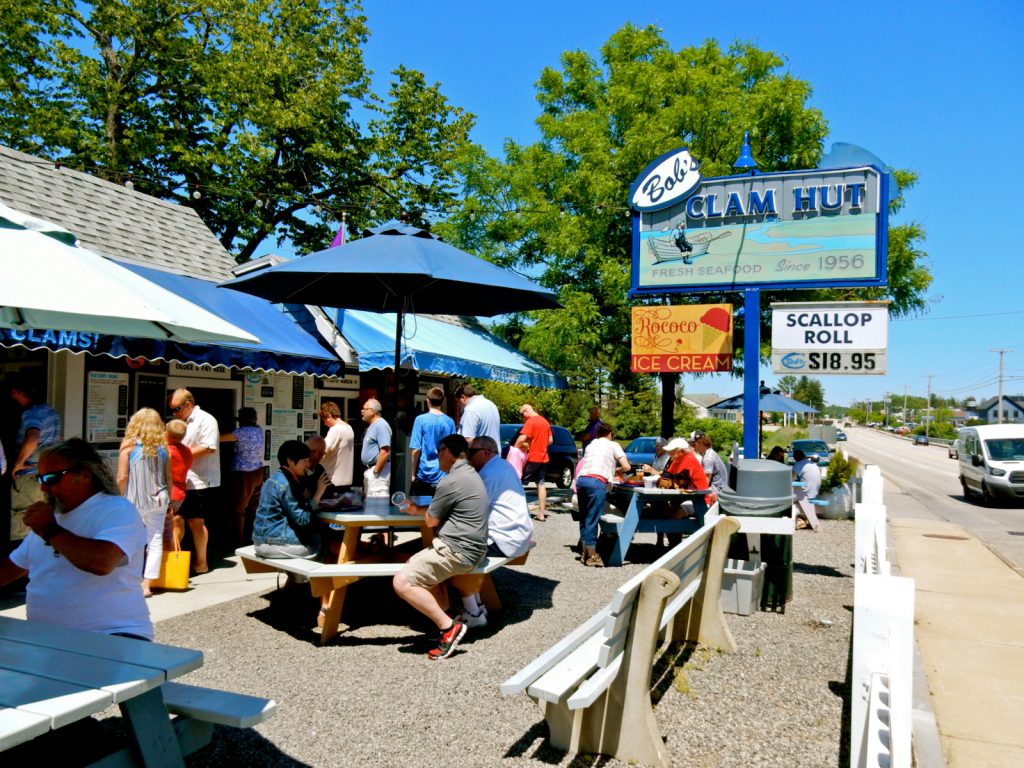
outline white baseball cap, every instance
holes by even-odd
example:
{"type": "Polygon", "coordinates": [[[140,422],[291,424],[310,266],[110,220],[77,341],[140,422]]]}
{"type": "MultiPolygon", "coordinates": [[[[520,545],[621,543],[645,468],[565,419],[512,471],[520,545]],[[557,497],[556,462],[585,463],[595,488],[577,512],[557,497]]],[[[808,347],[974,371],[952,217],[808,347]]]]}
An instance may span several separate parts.
{"type": "Polygon", "coordinates": [[[665,447],[665,450],[669,452],[679,450],[684,450],[689,449],[690,446],[688,441],[684,438],[677,437],[672,439],[665,447]]]}

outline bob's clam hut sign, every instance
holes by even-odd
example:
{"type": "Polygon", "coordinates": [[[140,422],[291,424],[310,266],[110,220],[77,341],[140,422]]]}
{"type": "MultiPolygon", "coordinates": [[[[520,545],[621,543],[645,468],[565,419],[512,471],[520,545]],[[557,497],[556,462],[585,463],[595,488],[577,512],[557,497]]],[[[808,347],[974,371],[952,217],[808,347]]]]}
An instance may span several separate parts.
{"type": "MultiPolygon", "coordinates": [[[[702,179],[699,163],[684,146],[653,160],[635,180],[629,191],[632,225],[631,298],[671,294],[738,290],[744,293],[744,312],[747,317],[760,316],[760,289],[886,286],[888,215],[890,174],[865,151],[851,145],[836,144],[819,169],[741,175],[702,179]],[[872,159],[858,165],[831,161],[842,154],[872,159]]],[[[758,413],[759,365],[748,365],[744,372],[744,412],[758,413]]],[[[758,417],[744,420],[744,449],[747,456],[759,456],[758,417]]],[[[743,336],[745,349],[760,349],[760,323],[745,323],[743,336]]],[[[746,138],[737,166],[755,167],[746,138]]],[[[861,356],[864,373],[884,369],[884,358],[872,357],[875,368],[861,356]]],[[[827,364],[837,363],[840,372],[849,372],[854,360],[828,357],[827,364]]]]}
{"type": "Polygon", "coordinates": [[[886,284],[888,174],[872,166],[783,172],[701,179],[699,164],[684,147],[654,160],[630,187],[630,202],[633,213],[633,260],[631,296],[687,292],[695,290],[736,290],[750,287],[873,286],[886,284]]]}

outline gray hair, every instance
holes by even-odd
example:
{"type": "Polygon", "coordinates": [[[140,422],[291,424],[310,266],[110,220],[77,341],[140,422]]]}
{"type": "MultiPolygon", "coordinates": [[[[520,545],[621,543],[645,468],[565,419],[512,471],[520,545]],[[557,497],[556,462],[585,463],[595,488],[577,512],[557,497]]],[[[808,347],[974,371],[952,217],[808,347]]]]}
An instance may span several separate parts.
{"type": "Polygon", "coordinates": [[[668,441],[665,437],[658,437],[655,442],[655,446],[663,448],[667,445],[668,441]]]}
{"type": "Polygon", "coordinates": [[[51,455],[63,458],[69,463],[69,468],[77,470],[84,469],[89,471],[93,479],[93,485],[96,490],[111,495],[120,496],[121,492],[109,467],[93,446],[83,439],[76,437],[49,445],[41,451],[40,458],[44,458],[51,455]]]}
{"type": "Polygon", "coordinates": [[[382,407],[379,401],[373,398],[369,398],[364,404],[364,407],[372,410],[375,414],[380,414],[382,407]]]}
{"type": "Polygon", "coordinates": [[[474,438],[472,441],[472,447],[486,450],[496,455],[500,455],[500,454],[497,442],[490,436],[483,435],[474,438]]]}

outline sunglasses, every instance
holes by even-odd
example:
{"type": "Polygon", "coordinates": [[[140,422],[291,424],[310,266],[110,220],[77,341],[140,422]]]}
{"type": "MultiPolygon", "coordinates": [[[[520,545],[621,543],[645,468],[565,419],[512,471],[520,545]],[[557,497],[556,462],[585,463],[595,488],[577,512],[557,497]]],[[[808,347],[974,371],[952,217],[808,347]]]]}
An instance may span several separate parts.
{"type": "Polygon", "coordinates": [[[60,481],[65,475],[71,472],[76,471],[75,468],[68,468],[61,470],[38,475],[37,475],[36,480],[41,485],[53,485],[60,481]]]}
{"type": "Polygon", "coordinates": [[[170,408],[170,412],[173,413],[178,413],[188,405],[187,403],[183,403],[178,406],[170,408]]]}
{"type": "Polygon", "coordinates": [[[470,448],[467,452],[467,456],[472,456],[479,452],[487,452],[490,450],[486,448],[470,448]]]}

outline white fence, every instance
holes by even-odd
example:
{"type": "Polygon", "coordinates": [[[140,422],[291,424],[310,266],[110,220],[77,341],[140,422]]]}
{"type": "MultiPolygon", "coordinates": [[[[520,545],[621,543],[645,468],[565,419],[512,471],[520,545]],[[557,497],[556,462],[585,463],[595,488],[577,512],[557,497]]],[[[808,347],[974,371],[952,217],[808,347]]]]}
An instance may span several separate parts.
{"type": "Polygon", "coordinates": [[[892,576],[886,541],[886,511],[883,501],[883,481],[878,466],[868,465],[864,471],[861,503],[856,504],[855,525],[855,571],[850,768],[911,768],[911,756],[914,584],[912,579],[892,576]]]}

